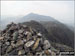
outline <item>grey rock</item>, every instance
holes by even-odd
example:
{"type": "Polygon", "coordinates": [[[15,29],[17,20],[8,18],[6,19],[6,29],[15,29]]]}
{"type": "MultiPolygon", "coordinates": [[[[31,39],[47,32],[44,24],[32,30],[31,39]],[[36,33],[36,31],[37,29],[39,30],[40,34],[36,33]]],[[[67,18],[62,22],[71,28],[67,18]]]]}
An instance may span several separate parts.
{"type": "Polygon", "coordinates": [[[31,41],[33,40],[29,41],[24,45],[27,47],[29,47],[33,45],[35,41],[31,41]]]}
{"type": "Polygon", "coordinates": [[[25,31],[21,29],[17,32],[20,34],[24,32],[25,31]]]}
{"type": "Polygon", "coordinates": [[[26,54],[25,53],[25,51],[23,49],[18,51],[18,55],[26,54]]]}
{"type": "Polygon", "coordinates": [[[38,52],[42,51],[42,48],[40,47],[39,46],[36,50],[36,52],[38,52]]]}
{"type": "Polygon", "coordinates": [[[27,48],[25,44],[24,46],[24,49],[27,54],[29,51],[30,51],[28,47],[27,48]]]}
{"type": "Polygon", "coordinates": [[[18,32],[17,31],[13,33],[13,40],[16,40],[18,37],[18,32]]]}
{"type": "Polygon", "coordinates": [[[10,45],[10,42],[6,42],[5,41],[6,45],[10,45]]]}
{"type": "Polygon", "coordinates": [[[51,45],[47,39],[46,41],[45,39],[43,48],[46,49],[50,48],[51,46],[51,45]]]}
{"type": "Polygon", "coordinates": [[[16,44],[16,48],[17,47],[24,44],[23,40],[18,40],[16,44]]]}

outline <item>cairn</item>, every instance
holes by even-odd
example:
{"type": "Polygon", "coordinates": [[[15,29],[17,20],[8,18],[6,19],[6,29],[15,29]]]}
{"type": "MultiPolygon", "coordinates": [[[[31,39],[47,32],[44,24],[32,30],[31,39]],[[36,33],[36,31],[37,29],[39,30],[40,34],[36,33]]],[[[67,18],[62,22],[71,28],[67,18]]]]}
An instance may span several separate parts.
{"type": "Polygon", "coordinates": [[[39,32],[38,32],[34,29],[26,25],[20,24],[10,23],[12,24],[8,24],[6,28],[5,30],[4,28],[4,30],[0,32],[0,41],[1,51],[1,55],[23,55],[34,56],[32,55],[39,56],[44,56],[42,55],[49,56],[47,55],[51,56],[49,55],[53,56],[51,55],[56,56],[56,53],[52,51],[51,50],[51,46],[50,42],[46,39],[41,38],[44,36],[39,32]]]}

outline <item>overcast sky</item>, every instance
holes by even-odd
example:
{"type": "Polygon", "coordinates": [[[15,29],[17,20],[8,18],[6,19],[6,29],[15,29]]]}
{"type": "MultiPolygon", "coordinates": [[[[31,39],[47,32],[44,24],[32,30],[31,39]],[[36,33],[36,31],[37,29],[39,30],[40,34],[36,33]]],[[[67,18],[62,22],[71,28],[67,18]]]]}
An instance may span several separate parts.
{"type": "Polygon", "coordinates": [[[30,13],[34,13],[42,15],[45,15],[53,17],[58,20],[62,22],[66,22],[68,24],[74,24],[74,1],[1,1],[1,16],[24,16],[30,13]]]}

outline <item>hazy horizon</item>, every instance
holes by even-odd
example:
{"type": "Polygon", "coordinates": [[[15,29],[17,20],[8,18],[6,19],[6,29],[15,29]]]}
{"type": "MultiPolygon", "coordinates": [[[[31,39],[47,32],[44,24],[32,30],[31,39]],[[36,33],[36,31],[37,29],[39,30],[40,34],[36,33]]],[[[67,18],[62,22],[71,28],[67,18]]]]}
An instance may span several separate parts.
{"type": "MultiPolygon", "coordinates": [[[[74,1],[1,1],[1,16],[6,17],[6,18],[4,19],[9,19],[7,17],[21,17],[26,15],[30,13],[40,14],[41,15],[50,16],[59,21],[64,23],[73,25],[74,27],[74,1]]],[[[3,18],[2,19],[3,21],[3,18]]]]}

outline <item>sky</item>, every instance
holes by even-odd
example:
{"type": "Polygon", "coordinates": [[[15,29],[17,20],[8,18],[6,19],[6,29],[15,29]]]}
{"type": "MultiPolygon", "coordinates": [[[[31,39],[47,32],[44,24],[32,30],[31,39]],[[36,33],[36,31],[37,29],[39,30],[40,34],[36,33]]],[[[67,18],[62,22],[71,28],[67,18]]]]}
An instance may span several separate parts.
{"type": "Polygon", "coordinates": [[[50,16],[61,22],[65,22],[66,24],[70,24],[74,25],[74,1],[1,1],[1,16],[5,16],[9,17],[10,16],[15,16],[13,17],[18,16],[24,16],[30,13],[36,13],[37,14],[50,16]]]}

